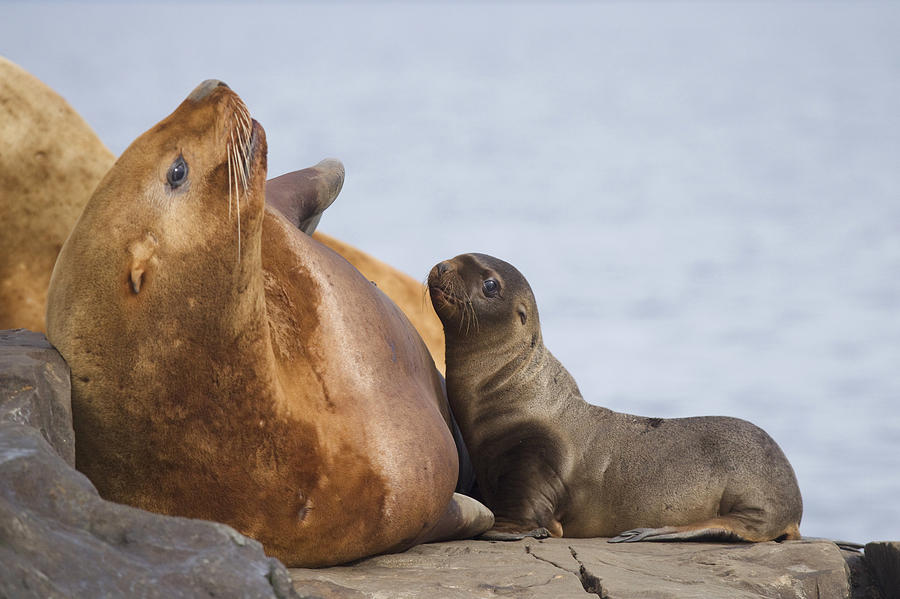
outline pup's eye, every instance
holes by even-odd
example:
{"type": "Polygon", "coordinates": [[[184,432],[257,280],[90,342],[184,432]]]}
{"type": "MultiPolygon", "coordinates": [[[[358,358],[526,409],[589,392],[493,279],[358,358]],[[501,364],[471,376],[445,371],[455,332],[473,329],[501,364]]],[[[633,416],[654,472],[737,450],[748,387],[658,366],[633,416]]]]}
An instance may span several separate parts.
{"type": "Polygon", "coordinates": [[[173,189],[178,187],[184,183],[187,179],[188,173],[188,166],[183,157],[180,155],[172,164],[167,174],[167,180],[169,184],[173,189]]]}
{"type": "Polygon", "coordinates": [[[482,287],[484,295],[488,297],[494,297],[498,295],[500,288],[499,283],[494,279],[488,279],[483,282],[483,287],[482,287]]]}

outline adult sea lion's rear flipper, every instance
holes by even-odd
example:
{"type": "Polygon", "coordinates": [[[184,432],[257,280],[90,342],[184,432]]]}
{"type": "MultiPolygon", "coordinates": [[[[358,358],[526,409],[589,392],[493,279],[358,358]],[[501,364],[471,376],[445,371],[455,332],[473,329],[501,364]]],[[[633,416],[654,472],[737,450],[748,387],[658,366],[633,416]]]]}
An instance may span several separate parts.
{"type": "Polygon", "coordinates": [[[459,493],[454,493],[450,502],[444,513],[435,525],[426,533],[422,539],[417,540],[415,544],[432,542],[469,539],[477,536],[491,528],[494,523],[494,516],[492,512],[477,500],[459,493]]]}
{"type": "Polygon", "coordinates": [[[309,235],[313,233],[324,211],[337,197],[342,187],[345,171],[342,163],[338,159],[328,158],[311,167],[292,172],[270,179],[266,183],[266,203],[281,212],[290,222],[309,235]]]}

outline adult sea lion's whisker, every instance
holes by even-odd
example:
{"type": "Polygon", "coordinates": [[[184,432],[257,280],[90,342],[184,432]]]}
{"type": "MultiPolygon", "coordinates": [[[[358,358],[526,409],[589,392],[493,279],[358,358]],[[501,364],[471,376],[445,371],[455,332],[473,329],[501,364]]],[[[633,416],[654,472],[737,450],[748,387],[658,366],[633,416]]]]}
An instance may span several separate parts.
{"type": "Polygon", "coordinates": [[[246,166],[243,151],[243,144],[238,150],[236,155],[238,160],[238,171],[240,176],[240,180],[243,188],[245,191],[247,187],[247,181],[246,166]]]}
{"type": "Polygon", "coordinates": [[[232,167],[231,146],[229,143],[227,146],[228,188],[228,211],[229,221],[232,217],[232,167]]]}
{"type": "MultiPolygon", "coordinates": [[[[240,262],[241,248],[241,230],[240,207],[240,202],[241,190],[238,184],[238,173],[239,167],[236,163],[233,170],[234,176],[234,183],[236,198],[235,202],[237,218],[237,254],[238,262],[240,262]]],[[[237,161],[238,149],[235,147],[234,132],[233,128],[230,133],[231,143],[229,147],[229,160],[233,155],[237,161]],[[234,149],[234,154],[230,151],[234,149]]],[[[230,177],[233,169],[229,168],[229,175],[230,177]]],[[[229,179],[229,189],[231,186],[231,179],[229,179]]]]}

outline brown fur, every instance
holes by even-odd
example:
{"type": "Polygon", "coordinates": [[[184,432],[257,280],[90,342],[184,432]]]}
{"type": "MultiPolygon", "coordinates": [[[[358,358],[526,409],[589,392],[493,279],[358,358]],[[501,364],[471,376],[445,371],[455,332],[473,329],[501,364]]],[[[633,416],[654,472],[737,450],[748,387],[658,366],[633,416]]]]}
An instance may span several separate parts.
{"type": "Polygon", "coordinates": [[[72,367],[77,467],[89,476],[104,497],[159,512],[222,521],[261,541],[267,551],[291,566],[322,566],[404,548],[423,539],[452,508],[457,472],[456,450],[447,426],[448,410],[439,375],[420,337],[395,305],[346,261],[292,226],[281,214],[265,206],[266,147],[262,127],[256,126],[247,187],[229,213],[226,147],[242,104],[232,90],[206,81],[174,113],[136,140],[102,181],[61,252],[50,283],[47,317],[49,337],[72,367]],[[166,182],[168,168],[181,154],[189,166],[188,182],[173,190],[166,182]]]}
{"type": "Polygon", "coordinates": [[[0,199],[0,329],[21,328],[43,331],[47,286],[55,259],[77,217],[99,181],[114,161],[114,157],[84,121],[62,97],[12,62],[0,56],[0,199]]]}
{"type": "Polygon", "coordinates": [[[444,373],[444,338],[442,325],[426,297],[427,288],[419,281],[364,252],[338,239],[317,231],[312,235],[315,239],[342,255],[368,279],[372,281],[400,307],[424,340],[439,370],[444,373]]]}
{"type": "Polygon", "coordinates": [[[496,526],[487,537],[505,539],[546,530],[555,536],[587,537],[620,535],[616,540],[712,539],[756,541],[798,537],[802,503],[794,472],[778,446],[764,431],[741,419],[719,417],[664,419],[620,414],[584,401],[574,380],[543,344],[536,303],[527,281],[512,265],[484,254],[465,254],[435,266],[429,277],[430,294],[444,325],[447,348],[447,388],[450,402],[469,450],[484,503],[496,513],[496,526]],[[498,292],[483,288],[487,279],[496,281],[498,292]]]}

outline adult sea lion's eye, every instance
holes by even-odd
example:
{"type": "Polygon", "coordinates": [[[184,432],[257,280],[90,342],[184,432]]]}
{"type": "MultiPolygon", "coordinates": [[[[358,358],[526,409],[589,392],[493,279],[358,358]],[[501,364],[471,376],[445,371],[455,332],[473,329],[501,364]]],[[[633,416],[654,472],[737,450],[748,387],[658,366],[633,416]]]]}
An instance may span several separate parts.
{"type": "Polygon", "coordinates": [[[494,279],[488,279],[483,282],[483,292],[485,296],[490,297],[495,297],[499,292],[499,283],[494,279]]]}
{"type": "Polygon", "coordinates": [[[188,165],[180,154],[170,168],[167,174],[167,181],[172,188],[176,188],[183,184],[187,180],[188,170],[188,165]]]}

